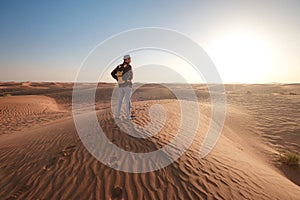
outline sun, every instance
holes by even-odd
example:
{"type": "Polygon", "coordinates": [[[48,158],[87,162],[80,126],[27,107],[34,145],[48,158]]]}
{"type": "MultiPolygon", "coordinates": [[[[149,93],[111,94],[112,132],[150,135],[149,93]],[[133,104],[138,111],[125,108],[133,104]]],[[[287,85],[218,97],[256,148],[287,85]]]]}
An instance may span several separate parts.
{"type": "Polygon", "coordinates": [[[232,32],[228,32],[219,36],[213,43],[213,44],[209,50],[209,54],[219,70],[220,74],[222,77],[223,81],[228,82],[261,83],[270,78],[272,74],[272,70],[274,55],[272,48],[269,42],[264,38],[258,34],[253,33],[244,31],[234,31],[232,32]]]}

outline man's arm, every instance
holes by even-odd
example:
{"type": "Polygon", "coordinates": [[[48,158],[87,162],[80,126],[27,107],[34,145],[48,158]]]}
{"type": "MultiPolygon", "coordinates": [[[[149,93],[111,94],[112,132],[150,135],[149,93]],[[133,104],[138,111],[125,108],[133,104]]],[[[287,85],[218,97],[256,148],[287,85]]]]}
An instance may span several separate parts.
{"type": "Polygon", "coordinates": [[[133,74],[132,67],[130,65],[130,70],[128,72],[129,76],[128,74],[128,79],[130,82],[133,78],[133,74]]]}
{"type": "Polygon", "coordinates": [[[118,81],[118,79],[116,75],[117,71],[117,70],[119,66],[117,66],[111,73],[111,75],[114,79],[118,81]]]}

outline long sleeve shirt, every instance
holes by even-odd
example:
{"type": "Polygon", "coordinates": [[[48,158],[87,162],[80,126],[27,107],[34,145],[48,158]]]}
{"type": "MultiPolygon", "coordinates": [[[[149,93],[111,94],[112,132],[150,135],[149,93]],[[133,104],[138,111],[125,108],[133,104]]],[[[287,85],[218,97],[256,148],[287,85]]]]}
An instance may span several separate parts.
{"type": "Polygon", "coordinates": [[[133,78],[133,74],[131,65],[128,64],[124,62],[116,67],[111,73],[111,75],[114,79],[118,81],[119,88],[120,87],[125,87],[127,86],[132,87],[132,83],[131,81],[133,78]]]}

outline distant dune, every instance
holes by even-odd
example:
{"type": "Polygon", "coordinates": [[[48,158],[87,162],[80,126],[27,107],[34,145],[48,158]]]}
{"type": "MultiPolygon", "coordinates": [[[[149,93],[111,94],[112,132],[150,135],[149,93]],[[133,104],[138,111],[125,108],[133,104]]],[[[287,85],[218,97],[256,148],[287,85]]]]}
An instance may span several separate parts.
{"type": "MultiPolygon", "coordinates": [[[[211,153],[203,159],[199,159],[199,149],[209,125],[211,113],[210,96],[206,85],[192,85],[198,98],[201,116],[199,129],[192,145],[178,160],[165,168],[153,172],[136,174],[117,171],[101,163],[92,156],[83,145],[77,134],[71,112],[72,92],[73,83],[38,83],[26,82],[22,83],[0,83],[0,96],[0,199],[257,199],[300,199],[300,166],[288,166],[279,161],[280,155],[287,151],[300,152],[300,84],[254,84],[226,85],[227,103],[227,111],[226,120],[222,134],[217,144],[211,153]]],[[[178,132],[180,117],[180,107],[173,93],[165,87],[155,84],[145,85],[135,91],[132,97],[133,110],[136,117],[132,122],[143,127],[150,123],[149,110],[153,104],[159,104],[164,107],[167,113],[166,123],[158,135],[145,139],[135,138],[121,131],[113,118],[110,106],[110,100],[115,84],[99,84],[96,94],[96,107],[99,123],[111,142],[128,151],[141,152],[148,152],[156,150],[167,144],[178,132]]],[[[129,165],[116,160],[110,148],[102,152],[111,158],[111,165],[129,165]]],[[[177,84],[169,84],[175,90],[187,90],[184,86],[177,84]]],[[[88,89],[88,84],[81,87],[88,89]]]]}

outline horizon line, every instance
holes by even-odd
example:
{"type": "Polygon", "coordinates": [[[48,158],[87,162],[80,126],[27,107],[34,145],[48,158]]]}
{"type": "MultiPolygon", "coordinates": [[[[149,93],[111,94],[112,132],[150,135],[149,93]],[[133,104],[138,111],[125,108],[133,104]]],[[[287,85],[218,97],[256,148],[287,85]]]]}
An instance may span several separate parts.
{"type": "MultiPolygon", "coordinates": [[[[233,82],[215,83],[209,83],[197,82],[199,83],[194,82],[190,83],[174,82],[134,82],[134,84],[192,84],[190,85],[197,84],[207,84],[205,85],[214,84],[225,84],[223,85],[230,84],[250,84],[248,85],[255,84],[300,84],[300,82],[274,82],[258,83],[252,82],[254,83],[237,82],[233,82]]],[[[12,80],[10,81],[0,81],[0,83],[39,83],[72,83],[91,84],[98,83],[107,84],[118,84],[115,82],[100,82],[102,81],[96,82],[90,82],[86,81],[82,82],[74,81],[27,81],[29,80],[23,81],[16,81],[12,80]]]]}

